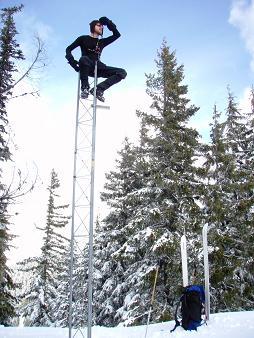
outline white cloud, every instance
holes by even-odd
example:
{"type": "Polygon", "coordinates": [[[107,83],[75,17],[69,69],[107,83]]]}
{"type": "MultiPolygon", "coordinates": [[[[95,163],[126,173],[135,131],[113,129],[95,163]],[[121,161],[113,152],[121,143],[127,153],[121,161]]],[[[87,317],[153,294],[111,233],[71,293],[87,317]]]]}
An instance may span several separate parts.
{"type": "Polygon", "coordinates": [[[42,40],[45,42],[51,41],[53,36],[54,36],[53,32],[53,28],[47,24],[46,24],[39,20],[38,19],[35,15],[30,15],[25,12],[21,12],[17,17],[17,18],[16,22],[18,31],[22,40],[21,42],[22,44],[22,49],[25,48],[25,53],[26,51],[30,52],[32,48],[33,50],[33,45],[31,45],[31,40],[32,40],[34,36],[38,36],[42,40]]]}
{"type": "Polygon", "coordinates": [[[252,58],[251,64],[251,68],[254,72],[254,0],[234,0],[232,6],[230,13],[229,23],[233,25],[239,29],[242,37],[245,41],[246,47],[251,54],[252,58]]]}
{"type": "Polygon", "coordinates": [[[251,89],[250,87],[246,87],[243,92],[242,96],[239,101],[239,107],[245,114],[247,113],[251,113],[251,89]]]}

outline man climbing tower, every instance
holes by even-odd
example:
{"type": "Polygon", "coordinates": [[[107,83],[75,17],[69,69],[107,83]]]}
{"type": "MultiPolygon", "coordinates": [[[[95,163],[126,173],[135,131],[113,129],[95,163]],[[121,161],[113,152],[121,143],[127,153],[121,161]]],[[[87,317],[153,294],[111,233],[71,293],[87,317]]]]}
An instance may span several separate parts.
{"type": "Polygon", "coordinates": [[[102,17],[98,20],[93,20],[90,24],[90,35],[83,35],[79,37],[70,45],[66,49],[66,58],[71,66],[78,72],[80,72],[81,88],[81,98],[86,99],[89,95],[94,93],[94,88],[90,89],[89,87],[88,76],[94,76],[95,63],[97,60],[97,76],[107,79],[97,85],[96,94],[97,99],[103,102],[106,100],[103,95],[105,90],[125,78],[127,74],[125,70],[121,68],[112,67],[108,66],[100,61],[100,58],[103,48],[112,43],[121,36],[114,23],[106,17],[102,17]],[[81,57],[79,62],[75,60],[71,52],[79,46],[81,50],[81,57]],[[98,38],[103,35],[103,28],[104,24],[113,34],[106,38],[98,38]]]}

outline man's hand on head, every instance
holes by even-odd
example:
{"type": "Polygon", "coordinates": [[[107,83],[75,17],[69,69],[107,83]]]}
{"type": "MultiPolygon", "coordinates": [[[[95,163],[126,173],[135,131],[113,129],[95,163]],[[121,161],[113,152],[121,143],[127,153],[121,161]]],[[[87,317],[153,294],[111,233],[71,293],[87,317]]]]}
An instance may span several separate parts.
{"type": "Polygon", "coordinates": [[[115,29],[116,29],[116,25],[108,18],[104,16],[105,17],[102,17],[98,20],[100,21],[102,25],[106,25],[109,30],[112,31],[115,29]]]}

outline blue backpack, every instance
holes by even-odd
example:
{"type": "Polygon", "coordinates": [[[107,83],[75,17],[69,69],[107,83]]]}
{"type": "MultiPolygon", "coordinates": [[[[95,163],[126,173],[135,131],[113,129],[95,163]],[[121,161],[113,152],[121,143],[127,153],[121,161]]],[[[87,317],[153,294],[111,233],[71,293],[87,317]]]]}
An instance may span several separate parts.
{"type": "Polygon", "coordinates": [[[201,315],[204,308],[205,298],[205,294],[203,286],[199,285],[192,285],[185,287],[183,292],[177,305],[175,313],[175,321],[176,323],[174,328],[169,332],[173,332],[178,326],[182,326],[186,330],[196,330],[202,323],[202,319],[201,315]],[[181,303],[181,323],[177,317],[177,313],[181,303]]]}

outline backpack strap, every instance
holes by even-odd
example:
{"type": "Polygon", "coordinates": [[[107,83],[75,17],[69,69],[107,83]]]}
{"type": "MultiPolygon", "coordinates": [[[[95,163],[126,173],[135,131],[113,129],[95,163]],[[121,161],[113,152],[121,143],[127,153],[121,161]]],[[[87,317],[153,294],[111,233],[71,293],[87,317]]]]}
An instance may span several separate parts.
{"type": "Polygon", "coordinates": [[[180,303],[182,299],[182,297],[181,297],[178,302],[176,308],[174,316],[175,318],[175,325],[173,329],[169,331],[171,332],[170,333],[172,333],[174,331],[175,331],[176,328],[181,325],[180,322],[177,317],[177,314],[180,303]]]}

